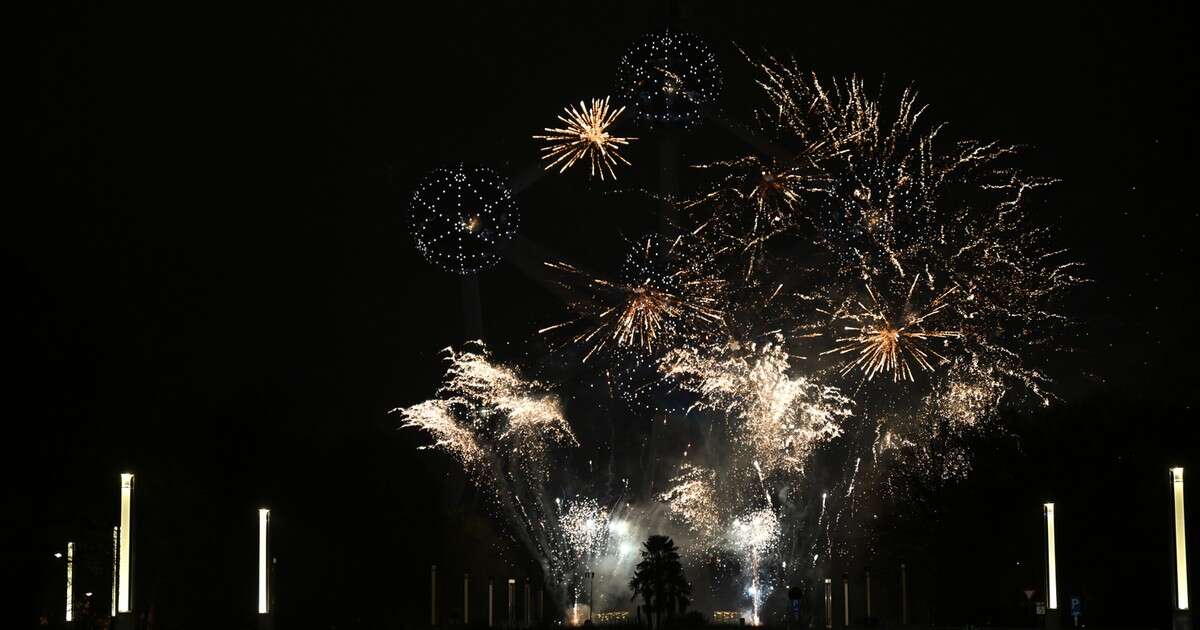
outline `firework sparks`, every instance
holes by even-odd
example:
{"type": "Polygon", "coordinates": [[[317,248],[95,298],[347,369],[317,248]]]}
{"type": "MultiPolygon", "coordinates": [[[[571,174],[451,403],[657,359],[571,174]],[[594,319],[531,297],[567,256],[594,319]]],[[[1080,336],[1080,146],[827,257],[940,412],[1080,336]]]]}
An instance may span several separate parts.
{"type": "Polygon", "coordinates": [[[609,130],[623,112],[625,107],[611,109],[608,96],[602,100],[593,98],[590,108],[581,101],[577,110],[573,105],[565,108],[565,114],[557,117],[566,126],[559,128],[546,128],[547,135],[537,135],[532,137],[548,142],[541,150],[546,171],[560,165],[559,173],[564,172],[582,158],[586,158],[590,161],[592,177],[599,176],[602,181],[607,173],[610,178],[616,179],[614,168],[620,164],[630,164],[619,152],[620,148],[636,138],[612,136],[609,130]]]}
{"type": "MultiPolygon", "coordinates": [[[[633,349],[649,355],[681,337],[693,336],[721,326],[724,322],[725,303],[724,299],[725,281],[711,272],[702,260],[689,256],[691,244],[686,234],[668,242],[654,235],[636,242],[622,268],[622,281],[616,282],[590,275],[566,263],[549,261],[546,266],[563,274],[565,288],[585,294],[573,305],[589,326],[573,337],[572,342],[587,345],[584,362],[604,349],[633,349]]],[[[566,324],[558,324],[538,331],[544,333],[560,328],[566,324]]]]}
{"type": "Polygon", "coordinates": [[[685,464],[679,474],[672,479],[669,489],[659,495],[658,500],[666,504],[670,515],[682,522],[693,531],[701,542],[701,546],[711,548],[720,524],[720,513],[715,486],[716,475],[713,470],[685,464]]]}
{"type": "Polygon", "coordinates": [[[762,561],[774,550],[781,536],[781,529],[778,517],[770,509],[761,509],[746,514],[733,521],[730,530],[731,547],[738,549],[749,566],[751,577],[751,581],[747,591],[752,601],[752,610],[751,625],[760,625],[760,605],[768,593],[762,573],[762,561]]]}
{"type": "MultiPolygon", "coordinates": [[[[889,372],[895,381],[903,380],[914,381],[912,366],[928,371],[934,371],[934,362],[947,363],[947,358],[927,345],[930,340],[957,338],[962,336],[962,332],[951,330],[930,330],[925,328],[926,322],[935,318],[947,305],[946,298],[955,292],[957,288],[951,288],[933,300],[927,310],[915,315],[906,315],[902,323],[894,325],[875,300],[875,294],[868,285],[867,290],[873,302],[871,309],[859,302],[840,308],[833,318],[853,321],[858,325],[848,325],[843,328],[853,334],[837,338],[838,346],[822,354],[855,355],[840,369],[843,375],[857,368],[870,380],[880,372],[889,372]]],[[[910,311],[913,293],[920,277],[914,277],[905,302],[905,311],[910,311]]]]}
{"type": "Polygon", "coordinates": [[[929,123],[913,89],[904,90],[894,111],[886,113],[859,78],[825,84],[795,66],[771,60],[760,65],[761,83],[780,126],[807,144],[819,138],[829,149],[815,162],[825,182],[801,194],[821,246],[833,254],[837,262],[816,280],[817,319],[796,326],[807,333],[824,329],[833,347],[820,353],[838,361],[840,373],[859,372],[866,381],[885,373],[895,382],[914,382],[917,371],[931,374],[929,392],[942,390],[942,403],[952,405],[950,391],[966,392],[951,382],[964,379],[989,391],[973,398],[972,418],[982,417],[989,401],[999,400],[1002,380],[1017,384],[1046,401],[1045,378],[1039,371],[1022,366],[1024,350],[1042,344],[1069,320],[1054,310],[1059,297],[1084,280],[1077,275],[1078,263],[1061,261],[1063,252],[1048,245],[1048,231],[1028,225],[1023,209],[1036,190],[1054,182],[1048,179],[1028,176],[1002,165],[1018,153],[1016,147],[972,140],[942,142],[943,124],[929,123]]]}
{"type": "Polygon", "coordinates": [[[580,561],[585,563],[601,555],[604,551],[608,541],[610,519],[608,510],[602,507],[593,499],[576,498],[567,502],[559,519],[560,528],[569,547],[580,561]]]}
{"type": "Polygon", "coordinates": [[[422,446],[417,448],[441,450],[455,457],[467,467],[472,467],[483,460],[485,452],[477,442],[475,432],[469,427],[459,421],[453,409],[454,404],[460,401],[438,400],[431,400],[398,410],[402,417],[401,428],[417,428],[430,434],[434,439],[434,444],[422,446]]]}
{"type": "Polygon", "coordinates": [[[808,455],[815,444],[841,435],[840,421],[850,415],[850,400],[836,388],[819,384],[805,377],[790,377],[790,358],[783,346],[781,337],[772,342],[750,345],[745,353],[737,344],[730,344],[715,356],[708,356],[692,349],[679,349],[668,354],[661,363],[664,374],[700,396],[695,406],[719,411],[742,419],[734,438],[750,449],[755,466],[769,474],[779,471],[802,472],[808,455]]]}
{"type": "Polygon", "coordinates": [[[508,521],[512,531],[542,563],[548,574],[561,575],[568,570],[571,561],[561,555],[561,547],[545,525],[556,517],[556,505],[549,500],[550,452],[554,447],[578,445],[577,438],[562,413],[561,403],[545,384],[526,378],[513,368],[497,363],[482,344],[476,344],[471,350],[457,351],[446,349],[448,366],[438,398],[395,410],[400,415],[402,428],[416,428],[433,435],[434,443],[426,447],[446,452],[460,461],[478,485],[488,491],[496,506],[508,521]]]}

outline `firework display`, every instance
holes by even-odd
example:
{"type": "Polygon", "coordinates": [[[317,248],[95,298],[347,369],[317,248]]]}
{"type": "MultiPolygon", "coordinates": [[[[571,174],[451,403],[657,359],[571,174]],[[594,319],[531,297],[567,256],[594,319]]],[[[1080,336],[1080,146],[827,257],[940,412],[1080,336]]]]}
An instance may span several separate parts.
{"type": "Polygon", "coordinates": [[[497,248],[511,240],[517,234],[520,216],[507,181],[489,168],[460,164],[434,170],[421,181],[412,195],[410,205],[412,235],[418,250],[428,262],[446,271],[462,275],[473,274],[493,266],[501,260],[497,248]]]}
{"type": "MultiPolygon", "coordinates": [[[[1025,212],[1038,191],[1054,181],[1020,172],[1018,149],[998,143],[947,139],[947,127],[933,122],[911,88],[890,106],[859,79],[821,81],[794,62],[753,62],[766,103],[750,125],[762,140],[750,153],[696,166],[709,182],[694,195],[664,200],[681,211],[682,224],[631,240],[616,274],[597,274],[560,259],[544,261],[569,315],[537,331],[553,347],[532,361],[565,377],[532,382],[479,348],[450,353],[450,368],[437,397],[399,410],[404,425],[428,433],[431,447],[455,458],[496,500],[497,510],[542,565],[564,608],[579,612],[628,600],[627,592],[603,588],[595,601],[582,599],[584,576],[593,572],[624,589],[639,541],[651,534],[670,533],[687,561],[722,607],[733,601],[753,624],[777,621],[770,594],[870,545],[877,511],[902,504],[915,484],[944,482],[970,473],[969,436],[994,424],[1001,410],[1054,401],[1049,373],[1037,359],[1056,349],[1072,321],[1058,306],[1071,288],[1085,281],[1074,263],[1025,212]],[[584,411],[591,419],[567,418],[560,401],[597,388],[597,379],[619,395],[590,400],[638,402],[584,411]]],[[[671,32],[647,36],[627,52],[618,69],[619,97],[646,126],[692,127],[721,89],[720,71],[711,52],[693,35],[671,32]]],[[[623,109],[611,110],[607,99],[568,108],[563,128],[547,129],[542,159],[561,172],[585,158],[599,178],[613,177],[625,142],[608,131],[623,109]]],[[[436,242],[439,253],[461,248],[462,236],[436,242]]],[[[491,250],[480,247],[470,260],[483,261],[491,250]]],[[[453,270],[477,268],[479,264],[441,264],[453,270]]],[[[441,231],[455,235],[453,219],[441,231]]]]}
{"type": "Polygon", "coordinates": [[[582,158],[587,158],[590,163],[590,175],[604,180],[606,174],[615,180],[614,166],[630,163],[619,153],[619,148],[637,138],[612,136],[608,129],[614,124],[625,108],[611,109],[607,96],[604,100],[594,99],[588,108],[580,101],[578,110],[573,106],[568,106],[564,114],[557,117],[566,126],[561,128],[546,128],[547,135],[534,135],[534,139],[546,140],[547,145],[542,148],[542,159],[547,162],[545,169],[549,170],[560,165],[559,173],[564,172],[582,158]]]}
{"type": "Polygon", "coordinates": [[[648,127],[691,128],[701,120],[704,108],[715,101],[724,85],[721,70],[714,54],[700,37],[686,32],[667,31],[659,33],[647,34],[626,51],[619,64],[616,81],[619,98],[634,110],[638,122],[648,127]]]}

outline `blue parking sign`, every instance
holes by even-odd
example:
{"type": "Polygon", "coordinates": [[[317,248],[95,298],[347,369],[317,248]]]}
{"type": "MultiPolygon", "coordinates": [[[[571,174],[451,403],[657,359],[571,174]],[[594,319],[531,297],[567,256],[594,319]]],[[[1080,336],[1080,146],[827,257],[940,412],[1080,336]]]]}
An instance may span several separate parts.
{"type": "Polygon", "coordinates": [[[1081,597],[1077,596],[1072,596],[1070,599],[1070,614],[1075,617],[1081,616],[1082,611],[1082,606],[1081,597]]]}

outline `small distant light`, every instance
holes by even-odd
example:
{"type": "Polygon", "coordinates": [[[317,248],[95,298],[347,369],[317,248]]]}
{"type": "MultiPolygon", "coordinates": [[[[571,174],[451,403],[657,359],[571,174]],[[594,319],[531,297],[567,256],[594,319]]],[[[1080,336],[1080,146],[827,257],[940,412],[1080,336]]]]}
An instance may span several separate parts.
{"type": "Polygon", "coordinates": [[[60,559],[62,557],[62,553],[60,552],[56,552],[53,554],[56,559],[60,559]]]}
{"type": "Polygon", "coordinates": [[[86,592],[84,593],[85,597],[89,597],[89,598],[93,596],[93,593],[91,592],[86,592]]]}

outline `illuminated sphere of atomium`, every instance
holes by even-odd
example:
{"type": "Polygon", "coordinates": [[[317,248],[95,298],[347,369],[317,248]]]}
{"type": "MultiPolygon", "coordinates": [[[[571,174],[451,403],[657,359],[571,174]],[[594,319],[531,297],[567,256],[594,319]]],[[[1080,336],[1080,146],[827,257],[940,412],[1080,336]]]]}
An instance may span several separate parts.
{"type": "Polygon", "coordinates": [[[650,128],[662,127],[684,129],[692,127],[700,121],[704,107],[714,102],[719,95],[723,84],[721,72],[715,56],[702,39],[690,33],[667,31],[645,35],[626,51],[618,67],[616,92],[623,103],[632,109],[638,122],[650,128]]]}
{"type": "Polygon", "coordinates": [[[501,258],[498,248],[515,237],[519,224],[519,212],[507,181],[489,168],[459,164],[454,166],[436,169],[424,177],[413,193],[410,207],[412,232],[416,247],[427,261],[446,271],[463,275],[473,274],[494,266],[501,258]]]}

